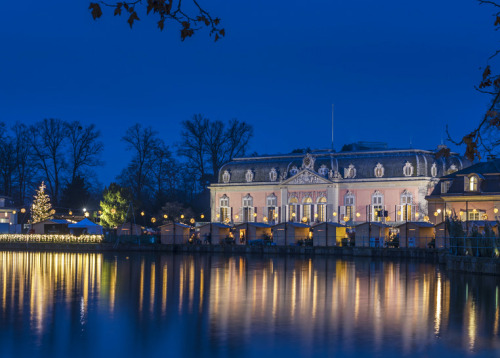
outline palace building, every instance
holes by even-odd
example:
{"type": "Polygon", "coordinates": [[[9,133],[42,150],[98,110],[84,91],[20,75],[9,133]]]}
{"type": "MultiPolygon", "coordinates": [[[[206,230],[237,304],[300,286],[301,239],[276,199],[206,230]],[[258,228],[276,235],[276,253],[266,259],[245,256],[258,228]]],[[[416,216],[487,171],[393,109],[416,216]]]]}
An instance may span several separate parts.
{"type": "Polygon", "coordinates": [[[213,222],[231,223],[258,222],[273,224],[284,222],[301,222],[309,224],[324,222],[336,222],[354,225],[368,221],[382,221],[393,224],[409,221],[423,221],[428,215],[428,209],[425,197],[431,193],[440,177],[468,167],[471,163],[454,153],[446,157],[437,155],[440,148],[434,151],[413,149],[387,149],[379,144],[374,146],[359,143],[347,146],[350,150],[341,152],[325,151],[312,151],[306,154],[298,154],[237,158],[226,164],[219,170],[218,183],[210,185],[211,199],[211,217],[213,222]]]}

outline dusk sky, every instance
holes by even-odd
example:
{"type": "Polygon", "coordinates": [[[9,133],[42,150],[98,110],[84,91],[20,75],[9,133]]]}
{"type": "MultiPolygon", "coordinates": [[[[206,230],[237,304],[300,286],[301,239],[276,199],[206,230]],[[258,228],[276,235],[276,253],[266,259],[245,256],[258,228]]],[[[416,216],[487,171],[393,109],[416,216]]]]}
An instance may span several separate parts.
{"type": "Polygon", "coordinates": [[[198,112],[212,119],[228,120],[234,118],[253,124],[255,134],[247,151],[262,154],[286,153],[298,147],[329,148],[331,140],[331,104],[335,103],[335,147],[338,151],[343,144],[361,140],[387,142],[390,147],[408,148],[434,149],[445,137],[445,124],[449,124],[458,139],[479,122],[490,99],[475,91],[488,57],[500,48],[494,28],[493,9],[472,0],[450,1],[307,1],[202,1],[203,6],[221,19],[227,36],[217,43],[204,31],[181,43],[177,24],[168,23],[162,33],[156,27],[156,18],[146,16],[143,8],[139,13],[140,20],[131,31],[124,17],[114,18],[108,8],[101,19],[94,21],[88,11],[89,1],[67,1],[55,0],[46,2],[7,2],[2,6],[3,14],[0,24],[0,39],[2,43],[0,93],[0,120],[10,125],[18,121],[30,124],[45,118],[57,118],[95,124],[102,133],[105,166],[98,170],[100,182],[107,185],[125,167],[130,158],[121,139],[128,127],[137,122],[154,127],[172,148],[180,137],[180,123],[198,112]]]}

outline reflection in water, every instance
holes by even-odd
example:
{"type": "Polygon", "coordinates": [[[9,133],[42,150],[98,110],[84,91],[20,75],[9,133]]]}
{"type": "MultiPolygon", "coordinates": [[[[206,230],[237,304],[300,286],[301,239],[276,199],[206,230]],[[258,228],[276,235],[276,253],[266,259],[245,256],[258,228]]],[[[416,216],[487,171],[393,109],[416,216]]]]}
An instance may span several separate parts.
{"type": "Polygon", "coordinates": [[[495,352],[499,348],[499,278],[446,273],[436,265],[418,262],[323,258],[195,255],[0,252],[0,283],[2,291],[0,333],[0,355],[69,356],[134,356],[138,354],[150,356],[180,355],[185,356],[248,356],[285,354],[309,356],[318,355],[338,355],[351,356],[369,353],[380,356],[417,356],[434,354],[447,355],[495,352]]]}

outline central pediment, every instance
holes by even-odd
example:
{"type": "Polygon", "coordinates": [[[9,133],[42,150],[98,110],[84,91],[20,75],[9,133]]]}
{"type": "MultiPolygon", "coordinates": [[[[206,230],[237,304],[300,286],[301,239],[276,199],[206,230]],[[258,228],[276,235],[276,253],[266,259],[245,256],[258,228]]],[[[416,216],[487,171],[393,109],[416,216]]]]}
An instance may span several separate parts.
{"type": "Polygon", "coordinates": [[[282,184],[328,184],[332,182],[329,180],[307,169],[305,169],[298,173],[294,176],[283,182],[282,184]]]}

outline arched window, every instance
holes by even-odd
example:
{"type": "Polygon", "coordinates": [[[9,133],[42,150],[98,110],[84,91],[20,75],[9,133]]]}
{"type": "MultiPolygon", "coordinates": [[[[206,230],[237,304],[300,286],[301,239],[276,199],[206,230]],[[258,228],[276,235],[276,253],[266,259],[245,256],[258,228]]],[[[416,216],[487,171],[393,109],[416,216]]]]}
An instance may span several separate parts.
{"type": "Polygon", "coordinates": [[[382,221],[385,216],[383,195],[380,191],[376,190],[372,196],[371,204],[372,210],[372,220],[375,221],[382,221]]]}
{"type": "Polygon", "coordinates": [[[308,220],[305,221],[311,221],[312,217],[312,205],[313,201],[310,197],[306,197],[303,201],[303,215],[301,219],[301,221],[304,221],[304,218],[308,220]]]}
{"type": "Polygon", "coordinates": [[[231,209],[229,205],[229,197],[225,194],[220,198],[219,203],[219,218],[221,222],[225,222],[230,221],[231,213],[231,209]]]}
{"type": "Polygon", "coordinates": [[[327,201],[326,197],[323,197],[323,196],[319,198],[317,204],[317,218],[315,214],[315,218],[318,220],[316,221],[322,222],[326,221],[326,205],[327,201]]]}
{"type": "Polygon", "coordinates": [[[400,216],[401,221],[411,221],[412,217],[412,211],[413,197],[412,193],[408,192],[409,191],[404,190],[400,198],[401,207],[400,210],[401,215],[400,216]]]}
{"type": "MultiPolygon", "coordinates": [[[[351,191],[347,192],[344,198],[344,207],[345,205],[344,215],[348,217],[350,221],[351,220],[354,220],[355,206],[355,196],[351,191]]],[[[339,218],[342,219],[344,218],[339,218]]]]}
{"type": "Polygon", "coordinates": [[[321,165],[321,166],[318,171],[318,173],[324,177],[327,177],[328,173],[328,167],[327,169],[326,165],[321,165]]]}
{"type": "Polygon", "coordinates": [[[254,177],[254,174],[252,170],[250,169],[249,168],[246,172],[245,176],[246,182],[252,182],[254,177]]]}
{"type": "Polygon", "coordinates": [[[412,164],[411,163],[407,161],[404,166],[403,169],[403,175],[409,177],[407,176],[412,176],[414,172],[414,168],[412,164]]]}
{"type": "Polygon", "coordinates": [[[477,191],[478,189],[478,177],[474,175],[471,175],[469,179],[469,191],[477,191]]]}
{"type": "Polygon", "coordinates": [[[298,199],[294,196],[289,199],[289,203],[288,208],[289,208],[288,213],[288,220],[291,221],[297,221],[298,211],[298,199]]]}
{"type": "Polygon", "coordinates": [[[253,222],[254,218],[253,213],[254,213],[253,200],[252,196],[249,195],[251,194],[247,194],[244,198],[243,196],[242,205],[242,216],[243,222],[253,222]]]}
{"type": "Polygon", "coordinates": [[[228,170],[225,170],[222,176],[223,182],[225,183],[229,183],[230,179],[230,174],[228,170]]]}

